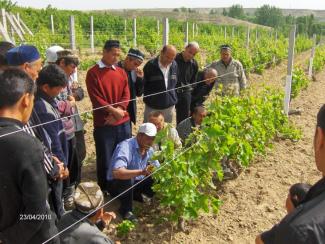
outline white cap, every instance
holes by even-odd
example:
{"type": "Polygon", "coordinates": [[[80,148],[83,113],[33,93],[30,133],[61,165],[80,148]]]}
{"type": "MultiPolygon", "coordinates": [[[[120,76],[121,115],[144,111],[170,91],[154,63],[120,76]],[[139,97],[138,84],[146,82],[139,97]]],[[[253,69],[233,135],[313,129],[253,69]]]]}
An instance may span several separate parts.
{"type": "Polygon", "coordinates": [[[155,125],[151,123],[142,123],[144,124],[140,125],[138,133],[143,133],[147,135],[148,136],[152,137],[156,136],[157,132],[157,129],[155,125]]]}
{"type": "Polygon", "coordinates": [[[46,62],[49,63],[53,63],[57,61],[57,52],[60,51],[64,50],[64,48],[60,46],[52,46],[46,50],[46,62]]]}

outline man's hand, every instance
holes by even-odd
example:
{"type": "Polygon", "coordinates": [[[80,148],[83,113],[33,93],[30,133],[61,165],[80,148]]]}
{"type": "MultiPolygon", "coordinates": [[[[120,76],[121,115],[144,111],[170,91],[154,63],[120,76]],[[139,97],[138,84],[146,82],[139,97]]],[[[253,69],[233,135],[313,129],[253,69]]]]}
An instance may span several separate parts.
{"type": "Polygon", "coordinates": [[[144,73],[143,70],[142,70],[138,68],[137,67],[136,72],[137,77],[142,78],[144,77],[144,73]]]}
{"type": "Polygon", "coordinates": [[[76,101],[74,97],[70,95],[67,97],[67,98],[71,106],[74,107],[76,105],[76,101]]]}
{"type": "Polygon", "coordinates": [[[118,107],[116,109],[115,107],[114,116],[116,119],[116,120],[120,120],[125,116],[125,112],[122,108],[118,107]]]}
{"type": "Polygon", "coordinates": [[[69,177],[69,172],[68,168],[65,168],[62,174],[61,176],[60,174],[60,179],[64,180],[65,179],[69,177]]]}
{"type": "Polygon", "coordinates": [[[116,218],[116,214],[113,212],[104,212],[101,218],[105,223],[105,226],[108,226],[110,224],[111,220],[116,218]]]}
{"type": "Polygon", "coordinates": [[[105,125],[112,125],[117,122],[117,119],[111,114],[109,114],[105,119],[105,125]]]}

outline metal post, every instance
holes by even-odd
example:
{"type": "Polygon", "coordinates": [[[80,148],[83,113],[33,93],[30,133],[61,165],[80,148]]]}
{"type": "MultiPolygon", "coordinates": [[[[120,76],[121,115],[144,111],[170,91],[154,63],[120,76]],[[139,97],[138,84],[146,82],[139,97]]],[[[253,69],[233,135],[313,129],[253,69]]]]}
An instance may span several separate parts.
{"type": "Polygon", "coordinates": [[[188,37],[188,33],[189,29],[188,22],[186,22],[185,25],[185,38],[184,36],[185,47],[187,45],[189,40],[188,37]]]}
{"type": "Polygon", "coordinates": [[[54,19],[52,14],[50,17],[51,25],[51,29],[53,35],[55,33],[54,24],[54,19]]]}
{"type": "Polygon", "coordinates": [[[312,78],[313,70],[313,62],[315,54],[316,44],[316,34],[313,34],[313,46],[311,51],[311,55],[310,59],[309,66],[308,74],[309,78],[312,78]]]}
{"type": "Polygon", "coordinates": [[[163,23],[163,43],[164,47],[166,45],[168,45],[169,41],[169,23],[168,18],[164,18],[163,23]]]}
{"type": "Polygon", "coordinates": [[[94,53],[95,53],[94,42],[94,29],[93,20],[93,16],[91,16],[90,19],[90,38],[91,52],[94,53]]]}
{"type": "Polygon", "coordinates": [[[284,107],[284,112],[287,116],[289,112],[290,102],[291,88],[292,78],[292,73],[294,62],[294,54],[295,42],[296,26],[294,25],[290,33],[289,40],[288,59],[287,73],[285,90],[284,107]]]}
{"type": "Polygon", "coordinates": [[[70,16],[70,47],[72,50],[76,50],[76,46],[75,33],[75,23],[74,16],[70,16]]]}
{"type": "Polygon", "coordinates": [[[137,45],[137,25],[136,18],[134,18],[133,21],[133,44],[135,48],[137,45]]]}

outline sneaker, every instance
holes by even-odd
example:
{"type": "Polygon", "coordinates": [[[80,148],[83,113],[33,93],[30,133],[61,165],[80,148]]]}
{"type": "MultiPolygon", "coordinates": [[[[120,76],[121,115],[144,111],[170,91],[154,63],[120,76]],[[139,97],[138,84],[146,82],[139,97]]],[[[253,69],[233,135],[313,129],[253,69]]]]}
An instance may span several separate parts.
{"type": "Polygon", "coordinates": [[[123,215],[123,219],[126,220],[128,220],[132,222],[138,222],[138,221],[135,215],[130,211],[128,212],[127,213],[123,215]]]}

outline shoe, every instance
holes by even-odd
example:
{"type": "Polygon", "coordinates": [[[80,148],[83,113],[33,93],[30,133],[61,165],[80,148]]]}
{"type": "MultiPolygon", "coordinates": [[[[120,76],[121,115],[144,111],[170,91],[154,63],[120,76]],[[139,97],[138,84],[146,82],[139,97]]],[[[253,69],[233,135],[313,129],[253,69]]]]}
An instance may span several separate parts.
{"type": "Polygon", "coordinates": [[[134,214],[130,211],[128,212],[127,213],[123,215],[123,219],[126,220],[128,220],[132,222],[138,222],[138,220],[134,214]]]}

